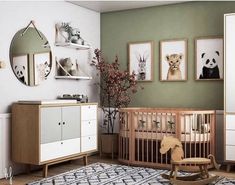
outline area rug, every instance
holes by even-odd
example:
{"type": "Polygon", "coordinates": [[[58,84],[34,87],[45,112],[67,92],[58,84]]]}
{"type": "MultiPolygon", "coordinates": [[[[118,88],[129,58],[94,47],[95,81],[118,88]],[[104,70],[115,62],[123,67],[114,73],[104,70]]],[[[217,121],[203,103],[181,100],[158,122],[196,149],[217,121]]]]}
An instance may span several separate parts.
{"type": "MultiPolygon", "coordinates": [[[[95,163],[90,165],[73,170],[54,176],[30,183],[27,185],[165,185],[169,184],[169,181],[161,177],[161,173],[168,173],[168,170],[152,169],[153,168],[135,167],[115,164],[95,163]]],[[[235,180],[221,177],[217,180],[218,181],[211,184],[222,185],[230,185],[235,184],[235,180]]]]}

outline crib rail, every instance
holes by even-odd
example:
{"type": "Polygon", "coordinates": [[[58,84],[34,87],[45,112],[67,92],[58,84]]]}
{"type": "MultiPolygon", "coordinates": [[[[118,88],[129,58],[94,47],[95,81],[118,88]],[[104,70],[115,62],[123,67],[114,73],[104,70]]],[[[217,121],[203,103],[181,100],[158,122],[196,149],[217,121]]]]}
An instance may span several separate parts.
{"type": "Polygon", "coordinates": [[[119,113],[120,123],[119,148],[119,160],[124,163],[165,168],[170,168],[170,152],[162,155],[159,151],[161,142],[163,136],[173,136],[178,138],[183,143],[184,157],[206,157],[210,154],[215,154],[214,147],[214,143],[215,111],[210,110],[176,109],[157,109],[128,108],[124,109],[120,109],[120,115],[119,113]]]}

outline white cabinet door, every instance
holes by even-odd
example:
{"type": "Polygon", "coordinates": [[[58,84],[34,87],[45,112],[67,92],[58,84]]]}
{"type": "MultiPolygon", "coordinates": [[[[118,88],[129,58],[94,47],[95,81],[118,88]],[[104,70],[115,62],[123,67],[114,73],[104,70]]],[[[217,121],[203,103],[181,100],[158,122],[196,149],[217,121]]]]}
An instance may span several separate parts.
{"type": "Polygon", "coordinates": [[[235,146],[226,146],[226,160],[228,160],[235,161],[235,146]]]}
{"type": "Polygon", "coordinates": [[[97,105],[82,105],[81,108],[81,120],[96,120],[97,118],[97,105]]]}
{"type": "Polygon", "coordinates": [[[71,106],[67,107],[62,107],[62,140],[64,140],[76,138],[80,138],[80,132],[81,124],[80,126],[81,121],[80,112],[80,106],[71,106]]]}
{"type": "Polygon", "coordinates": [[[75,154],[80,153],[80,138],[75,138],[77,139],[72,139],[63,141],[55,142],[51,143],[41,144],[40,151],[40,162],[48,161],[49,160],[53,160],[57,158],[64,157],[75,154]]]}
{"type": "Polygon", "coordinates": [[[231,112],[235,113],[235,97],[234,99],[235,93],[235,71],[234,73],[235,65],[235,54],[234,50],[235,46],[235,14],[231,14],[229,15],[225,15],[225,21],[224,19],[225,29],[224,28],[225,36],[225,82],[225,108],[226,112],[231,112]]]}
{"type": "Polygon", "coordinates": [[[97,135],[97,120],[85,120],[87,121],[82,121],[81,124],[81,135],[82,137],[85,136],[97,135]]]}
{"type": "Polygon", "coordinates": [[[226,130],[235,130],[235,115],[226,115],[226,130]]]}
{"type": "Polygon", "coordinates": [[[235,130],[226,130],[226,145],[234,145],[235,147],[235,130]]]}
{"type": "Polygon", "coordinates": [[[97,150],[97,136],[95,135],[91,136],[89,136],[81,137],[81,152],[85,152],[93,150],[97,150]]]}
{"type": "Polygon", "coordinates": [[[41,121],[40,134],[41,132],[41,144],[56,142],[61,140],[61,131],[62,133],[61,126],[61,107],[45,107],[47,108],[42,108],[40,109],[41,111],[40,117],[41,121]]]}

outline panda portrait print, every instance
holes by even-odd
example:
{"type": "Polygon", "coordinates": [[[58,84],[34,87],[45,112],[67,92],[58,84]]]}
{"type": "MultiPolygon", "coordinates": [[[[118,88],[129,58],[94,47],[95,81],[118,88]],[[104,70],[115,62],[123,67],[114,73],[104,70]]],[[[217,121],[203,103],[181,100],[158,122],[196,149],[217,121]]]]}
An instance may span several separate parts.
{"type": "Polygon", "coordinates": [[[200,38],[202,39],[197,39],[195,43],[196,43],[196,80],[219,80],[223,79],[223,38],[200,38]]]}
{"type": "Polygon", "coordinates": [[[219,68],[217,62],[218,61],[219,51],[215,51],[214,54],[213,56],[213,54],[209,57],[210,56],[206,53],[202,53],[201,58],[203,64],[202,71],[200,75],[199,79],[219,79],[220,77],[219,68]]]}
{"type": "Polygon", "coordinates": [[[28,85],[29,81],[28,83],[28,56],[29,58],[28,54],[21,54],[23,55],[19,55],[13,56],[12,63],[12,68],[16,77],[19,78],[17,79],[23,83],[23,84],[28,85]]]}

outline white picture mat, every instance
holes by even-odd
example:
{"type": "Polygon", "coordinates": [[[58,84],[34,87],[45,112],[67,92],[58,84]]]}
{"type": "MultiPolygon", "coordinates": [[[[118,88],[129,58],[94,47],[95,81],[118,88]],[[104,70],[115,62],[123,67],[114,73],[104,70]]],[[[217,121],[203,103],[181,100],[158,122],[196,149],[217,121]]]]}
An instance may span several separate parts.
{"type": "Polygon", "coordinates": [[[220,78],[223,79],[223,39],[221,38],[205,39],[206,38],[202,39],[197,39],[196,42],[196,47],[197,45],[196,52],[196,59],[197,57],[196,66],[196,78],[199,79],[201,72],[202,74],[203,62],[201,62],[201,57],[202,53],[215,53],[215,51],[219,51],[220,55],[218,56],[219,60],[217,62],[219,68],[220,78]]]}
{"type": "Polygon", "coordinates": [[[12,60],[12,64],[13,70],[17,77],[16,71],[18,70],[14,68],[16,67],[16,66],[20,68],[23,68],[24,65],[25,69],[26,70],[22,70],[25,80],[25,81],[28,86],[28,56],[26,53],[25,55],[13,56],[12,60]]]}
{"type": "Polygon", "coordinates": [[[169,67],[169,65],[166,59],[167,54],[168,55],[175,54],[183,54],[180,66],[180,68],[182,76],[182,80],[186,80],[186,59],[187,55],[186,50],[186,42],[185,40],[182,40],[178,41],[162,41],[161,44],[161,61],[160,59],[161,65],[161,80],[167,80],[167,75],[169,67]]]}
{"type": "Polygon", "coordinates": [[[139,68],[138,63],[139,63],[138,59],[139,55],[147,57],[146,64],[146,79],[144,80],[153,80],[151,79],[152,75],[152,49],[151,45],[152,46],[151,42],[147,42],[149,43],[143,43],[129,44],[129,71],[131,75],[134,70],[135,74],[138,74],[138,70],[139,68]]]}
{"type": "Polygon", "coordinates": [[[43,79],[43,75],[41,78],[39,72],[38,67],[41,63],[43,66],[46,61],[49,65],[50,63],[50,53],[48,52],[44,52],[46,53],[38,53],[34,54],[34,79],[35,85],[41,84],[39,83],[44,80],[46,79],[44,77],[43,79]]]}

